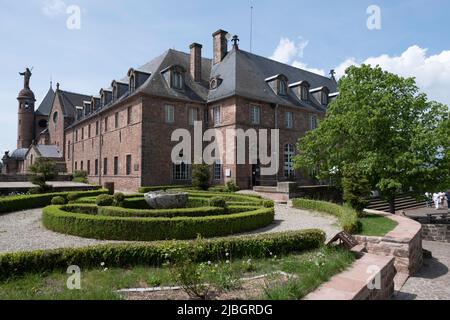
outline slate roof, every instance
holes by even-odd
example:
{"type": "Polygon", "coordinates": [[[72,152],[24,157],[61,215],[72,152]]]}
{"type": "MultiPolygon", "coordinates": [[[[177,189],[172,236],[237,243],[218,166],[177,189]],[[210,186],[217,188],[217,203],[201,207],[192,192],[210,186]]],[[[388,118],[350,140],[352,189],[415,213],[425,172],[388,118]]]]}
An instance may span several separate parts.
{"type": "Polygon", "coordinates": [[[59,149],[56,145],[37,145],[33,146],[37,151],[41,157],[46,158],[54,158],[59,159],[57,158],[62,158],[62,155],[59,149]]]}
{"type": "Polygon", "coordinates": [[[65,117],[69,117],[74,118],[76,114],[75,106],[83,106],[83,101],[89,101],[91,100],[91,96],[76,93],[60,90],[56,92],[60,94],[59,95],[61,99],[62,109],[65,117]]]}
{"type": "Polygon", "coordinates": [[[35,110],[36,115],[38,115],[49,116],[49,115],[51,111],[55,93],[52,87],[50,87],[47,93],[36,111],[35,110]]]}
{"type": "Polygon", "coordinates": [[[24,148],[20,148],[22,149],[18,149],[14,150],[10,156],[12,159],[17,160],[24,160],[26,155],[28,151],[28,149],[24,148]]]}
{"type": "MultiPolygon", "coordinates": [[[[193,102],[212,103],[218,100],[236,95],[248,98],[271,103],[304,108],[313,111],[326,111],[325,107],[310,94],[310,101],[301,101],[294,93],[290,87],[286,96],[277,95],[265,80],[271,77],[282,74],[288,78],[288,85],[305,81],[310,84],[310,89],[327,86],[331,94],[337,92],[337,84],[335,80],[304,70],[238,49],[233,47],[219,64],[212,66],[212,59],[202,58],[202,78],[201,82],[195,82],[190,75],[190,54],[170,49],[146,64],[134,70],[151,74],[148,79],[132,93],[127,92],[117,100],[97,110],[79,121],[88,119],[103,111],[111,108],[130,96],[140,93],[161,97],[175,98],[193,102]],[[175,65],[180,66],[186,70],[185,81],[185,88],[181,90],[171,88],[163,76],[163,71],[175,65]],[[216,77],[222,80],[217,89],[209,90],[209,81],[216,77]]],[[[82,100],[90,100],[90,97],[66,92],[67,100],[71,98],[80,102],[63,103],[72,106],[82,106],[82,100]]],[[[128,83],[130,78],[128,76],[117,81],[128,83]]],[[[74,110],[67,107],[68,114],[74,110]]],[[[111,87],[105,89],[111,91],[111,87]]]]}

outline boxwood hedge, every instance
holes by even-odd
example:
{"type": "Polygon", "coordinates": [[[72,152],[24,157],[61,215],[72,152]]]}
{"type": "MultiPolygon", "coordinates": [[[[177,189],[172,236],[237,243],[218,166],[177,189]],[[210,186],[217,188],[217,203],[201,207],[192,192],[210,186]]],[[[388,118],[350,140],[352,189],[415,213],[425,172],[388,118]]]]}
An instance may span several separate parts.
{"type": "Polygon", "coordinates": [[[338,218],[340,224],[343,230],[350,233],[354,233],[359,231],[360,227],[358,220],[358,213],[354,209],[336,204],[328,202],[311,200],[307,199],[293,199],[293,206],[300,209],[304,209],[311,210],[328,214],[332,215],[338,218]]]}
{"type": "Polygon", "coordinates": [[[75,194],[81,197],[86,197],[95,196],[107,193],[107,190],[103,189],[96,190],[79,192],[63,192],[43,194],[31,195],[9,196],[0,198],[0,214],[8,213],[18,211],[44,207],[50,205],[53,198],[59,196],[63,197],[66,200],[69,194],[75,194]]]}
{"type": "Polygon", "coordinates": [[[274,220],[274,208],[262,208],[251,211],[231,214],[202,217],[150,218],[114,217],[68,212],[63,210],[64,206],[50,206],[44,208],[42,221],[45,227],[56,232],[90,238],[108,240],[147,241],[174,239],[180,240],[185,239],[193,239],[198,236],[207,237],[213,237],[229,235],[258,229],[270,225],[274,220]]]}
{"type": "Polygon", "coordinates": [[[89,247],[15,253],[0,254],[0,279],[2,280],[30,273],[43,273],[58,270],[66,270],[69,265],[77,265],[83,269],[99,267],[102,262],[109,267],[130,267],[139,265],[152,266],[156,267],[181,255],[187,254],[196,262],[214,261],[234,258],[262,258],[274,255],[281,255],[315,249],[323,245],[325,238],[324,231],[312,229],[300,231],[241,237],[218,238],[209,240],[173,241],[127,244],[113,244],[89,247]]]}

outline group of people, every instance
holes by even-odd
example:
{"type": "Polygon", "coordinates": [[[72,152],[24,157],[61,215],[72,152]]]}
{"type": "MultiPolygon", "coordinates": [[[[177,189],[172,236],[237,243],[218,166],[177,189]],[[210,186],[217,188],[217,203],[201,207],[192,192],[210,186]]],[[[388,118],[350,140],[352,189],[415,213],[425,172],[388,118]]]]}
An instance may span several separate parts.
{"type": "Polygon", "coordinates": [[[437,192],[432,194],[430,193],[426,193],[427,201],[427,206],[431,208],[434,204],[435,209],[439,210],[442,209],[447,209],[447,207],[450,211],[450,190],[446,191],[448,192],[437,192]]]}

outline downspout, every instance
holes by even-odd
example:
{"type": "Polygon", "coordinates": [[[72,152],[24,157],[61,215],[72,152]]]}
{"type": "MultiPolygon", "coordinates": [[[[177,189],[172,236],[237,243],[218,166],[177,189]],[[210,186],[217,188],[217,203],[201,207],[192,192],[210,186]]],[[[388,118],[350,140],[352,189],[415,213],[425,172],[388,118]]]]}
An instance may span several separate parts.
{"type": "MultiPolygon", "coordinates": [[[[280,104],[276,104],[275,107],[274,111],[275,113],[275,130],[278,130],[279,128],[279,123],[278,125],[279,117],[278,113],[279,105],[280,104]]],[[[278,160],[280,163],[280,146],[278,146],[278,160]]],[[[278,182],[280,178],[279,179],[280,170],[278,170],[276,176],[277,182],[278,182]]]]}

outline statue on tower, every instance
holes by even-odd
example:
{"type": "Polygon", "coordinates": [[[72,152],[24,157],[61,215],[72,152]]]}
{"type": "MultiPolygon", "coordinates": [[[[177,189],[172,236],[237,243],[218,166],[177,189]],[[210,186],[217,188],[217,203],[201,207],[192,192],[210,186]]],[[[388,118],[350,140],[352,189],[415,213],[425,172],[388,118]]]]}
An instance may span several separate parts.
{"type": "Polygon", "coordinates": [[[30,79],[32,75],[31,70],[28,68],[26,68],[25,72],[19,73],[20,75],[24,77],[24,88],[26,89],[30,89],[29,83],[30,85],[30,79]]]}

